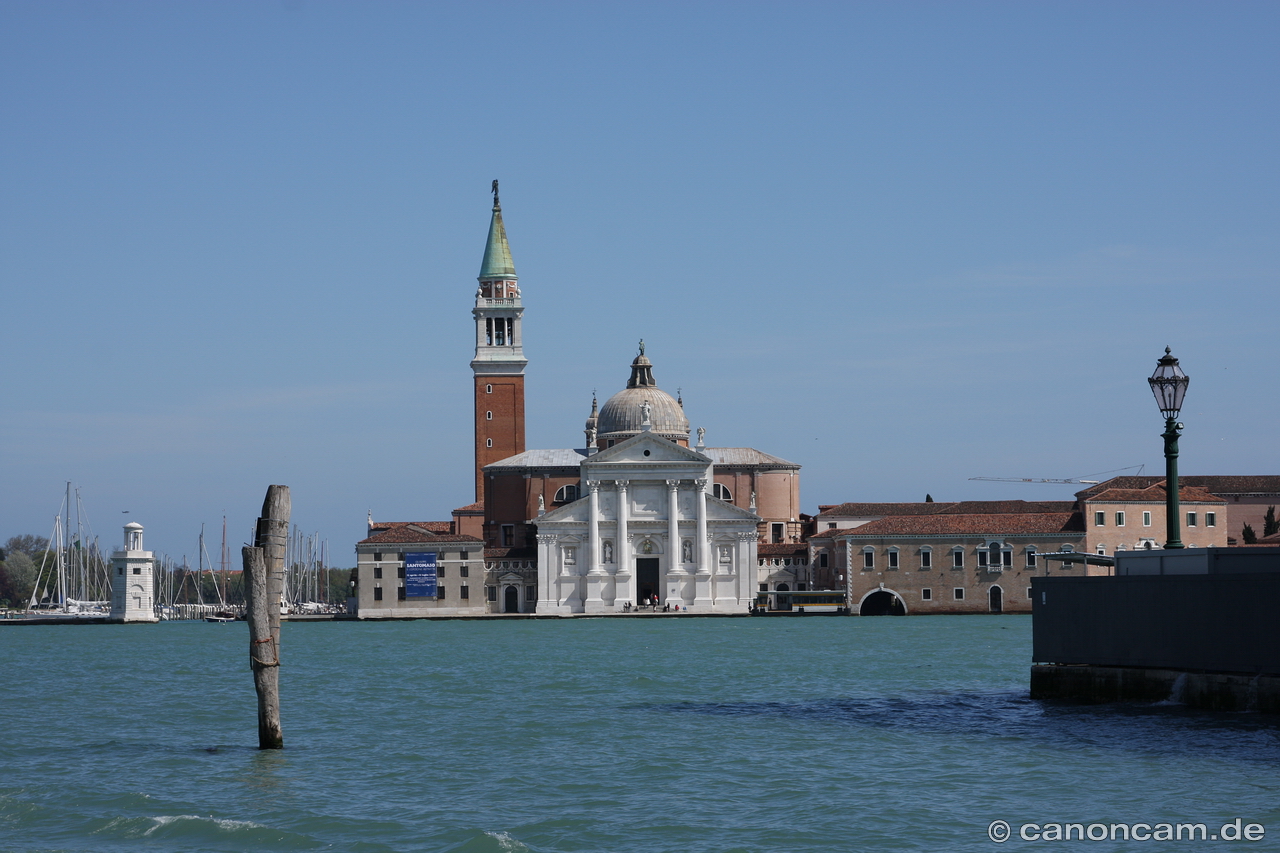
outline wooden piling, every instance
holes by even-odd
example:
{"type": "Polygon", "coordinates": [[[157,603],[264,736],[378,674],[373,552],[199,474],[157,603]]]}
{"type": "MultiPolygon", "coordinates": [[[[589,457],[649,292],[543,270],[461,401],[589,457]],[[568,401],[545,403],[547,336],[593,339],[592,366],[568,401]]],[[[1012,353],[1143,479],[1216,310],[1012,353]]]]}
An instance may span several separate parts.
{"type": "Polygon", "coordinates": [[[259,749],[283,749],[278,682],[280,659],[280,620],[284,573],[285,547],[287,542],[291,508],[289,487],[281,485],[270,485],[267,491],[261,514],[257,522],[254,547],[243,547],[242,552],[250,643],[250,660],[258,702],[259,749]]]}

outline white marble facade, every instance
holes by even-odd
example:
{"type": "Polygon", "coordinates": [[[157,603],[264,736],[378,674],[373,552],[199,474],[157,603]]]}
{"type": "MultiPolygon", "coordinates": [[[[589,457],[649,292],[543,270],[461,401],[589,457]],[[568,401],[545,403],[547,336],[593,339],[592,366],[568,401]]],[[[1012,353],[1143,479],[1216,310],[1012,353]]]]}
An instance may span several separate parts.
{"type": "Polygon", "coordinates": [[[713,461],[707,456],[647,431],[586,458],[582,463],[582,498],[538,517],[538,613],[614,613],[657,596],[661,606],[694,612],[747,612],[755,595],[758,515],[710,496],[713,461]]]}

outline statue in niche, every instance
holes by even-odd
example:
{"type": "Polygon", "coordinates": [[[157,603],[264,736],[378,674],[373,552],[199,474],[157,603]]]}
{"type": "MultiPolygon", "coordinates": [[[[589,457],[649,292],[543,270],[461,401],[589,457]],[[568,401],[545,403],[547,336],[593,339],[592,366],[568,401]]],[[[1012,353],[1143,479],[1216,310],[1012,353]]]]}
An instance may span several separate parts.
{"type": "Polygon", "coordinates": [[[609,541],[605,541],[603,544],[603,563],[613,563],[613,544],[609,541]]]}
{"type": "Polygon", "coordinates": [[[543,494],[539,494],[538,499],[538,511],[541,515],[541,513],[545,512],[545,502],[543,494]]]}
{"type": "Polygon", "coordinates": [[[682,547],[682,561],[685,563],[693,563],[693,551],[692,542],[688,540],[684,540],[682,547]]]}

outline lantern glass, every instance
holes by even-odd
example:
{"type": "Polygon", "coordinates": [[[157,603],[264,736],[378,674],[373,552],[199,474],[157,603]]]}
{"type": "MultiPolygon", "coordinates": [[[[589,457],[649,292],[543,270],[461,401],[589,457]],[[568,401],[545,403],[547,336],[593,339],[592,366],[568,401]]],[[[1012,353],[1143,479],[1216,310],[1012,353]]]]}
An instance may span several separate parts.
{"type": "Polygon", "coordinates": [[[1167,346],[1164,356],[1159,359],[1156,370],[1148,380],[1161,412],[1168,419],[1176,419],[1180,412],[1190,379],[1180,367],[1178,359],[1172,356],[1167,346]]]}

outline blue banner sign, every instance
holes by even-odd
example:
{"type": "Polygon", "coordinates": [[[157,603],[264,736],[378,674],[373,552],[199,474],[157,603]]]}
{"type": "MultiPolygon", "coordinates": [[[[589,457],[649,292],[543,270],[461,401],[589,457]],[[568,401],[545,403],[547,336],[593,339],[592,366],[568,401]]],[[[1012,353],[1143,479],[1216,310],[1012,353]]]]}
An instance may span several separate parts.
{"type": "Polygon", "coordinates": [[[406,553],[404,557],[405,567],[405,593],[407,598],[422,597],[437,597],[437,553],[406,553]]]}

